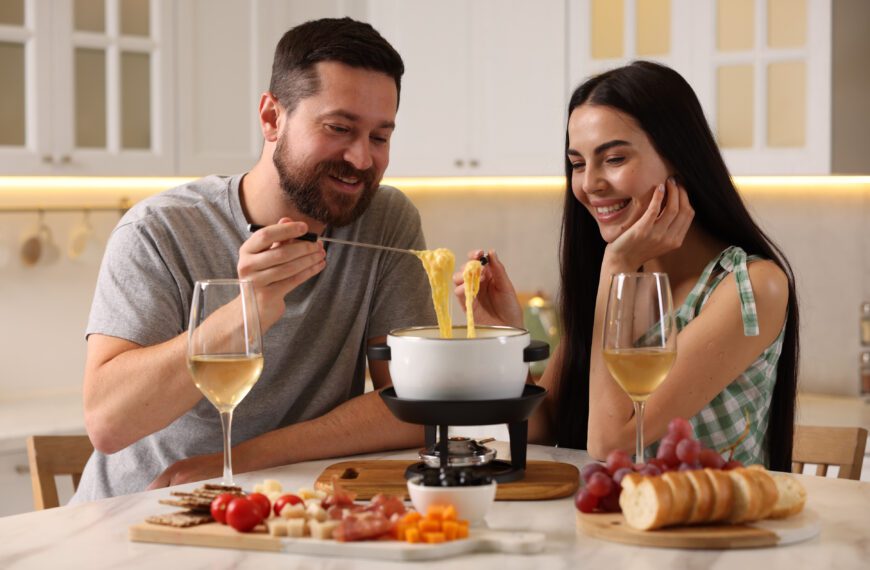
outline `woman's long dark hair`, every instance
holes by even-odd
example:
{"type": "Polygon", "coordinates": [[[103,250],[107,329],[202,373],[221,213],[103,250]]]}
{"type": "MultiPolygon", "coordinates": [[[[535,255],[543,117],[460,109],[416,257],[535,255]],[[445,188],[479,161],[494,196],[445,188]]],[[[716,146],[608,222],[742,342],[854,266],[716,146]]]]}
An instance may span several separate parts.
{"type": "MultiPolygon", "coordinates": [[[[791,471],[791,463],[799,345],[798,332],[798,307],[792,270],[784,255],[754,222],[734,186],[696,96],[687,82],[674,70],[652,62],[638,61],[590,78],[575,91],[570,99],[568,115],[577,107],[586,103],[614,108],[634,118],[645,132],[662,158],[673,167],[681,184],[685,187],[695,212],[694,221],[720,241],[773,261],[787,274],[789,286],[788,311],[782,353],[777,366],[777,377],[771,404],[766,443],[770,469],[791,471]]],[[[561,238],[561,280],[560,311],[563,324],[562,370],[558,372],[559,391],[556,441],[560,446],[585,449],[588,431],[590,351],[598,284],[605,243],[593,218],[574,196],[571,183],[572,169],[566,155],[565,169],[567,182],[561,238]]]]}

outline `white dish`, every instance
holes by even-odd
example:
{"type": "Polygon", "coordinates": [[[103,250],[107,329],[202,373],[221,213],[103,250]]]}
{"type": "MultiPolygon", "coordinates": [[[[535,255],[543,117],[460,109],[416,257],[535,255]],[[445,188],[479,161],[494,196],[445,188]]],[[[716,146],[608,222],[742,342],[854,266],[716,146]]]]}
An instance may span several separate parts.
{"type": "Polygon", "coordinates": [[[466,520],[473,525],[482,523],[493,503],[495,498],[497,486],[496,482],[484,485],[456,486],[425,486],[412,479],[407,482],[408,491],[413,505],[418,512],[425,514],[430,505],[445,505],[452,504],[456,509],[458,518],[466,520]]]}

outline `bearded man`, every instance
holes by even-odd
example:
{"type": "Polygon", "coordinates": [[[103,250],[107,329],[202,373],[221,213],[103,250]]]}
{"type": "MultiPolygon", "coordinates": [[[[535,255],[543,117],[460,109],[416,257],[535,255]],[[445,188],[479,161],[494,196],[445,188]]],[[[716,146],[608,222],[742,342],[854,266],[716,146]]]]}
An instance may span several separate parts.
{"type": "MultiPolygon", "coordinates": [[[[421,445],[422,428],[397,421],[374,392],[364,393],[367,344],[381,343],[392,328],[435,323],[424,270],[413,256],[352,247],[299,240],[306,233],[408,249],[425,249],[418,212],[399,190],[379,185],[387,166],[404,67],[400,56],[371,26],[345,18],[310,21],[286,32],[276,49],[269,92],[262,94],[258,110],[264,145],[260,159],[248,173],[229,177],[209,176],[142,201],[122,218],[110,239],[99,276],[87,330],[87,359],[84,378],[84,405],[87,430],[96,450],[87,464],[73,503],[221,476],[222,442],[219,415],[195,386],[186,368],[186,331],[195,280],[240,277],[254,282],[264,340],[264,368],[259,381],[234,411],[232,457],[236,473],[302,461],[421,445]],[[248,224],[265,226],[251,235],[248,224]]],[[[385,362],[371,362],[370,375],[376,389],[390,384],[385,362]]]]}

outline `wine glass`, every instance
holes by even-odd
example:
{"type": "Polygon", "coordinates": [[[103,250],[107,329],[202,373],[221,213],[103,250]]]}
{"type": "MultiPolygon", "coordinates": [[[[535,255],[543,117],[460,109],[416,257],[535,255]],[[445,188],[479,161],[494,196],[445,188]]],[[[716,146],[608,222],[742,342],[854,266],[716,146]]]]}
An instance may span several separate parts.
{"type": "Polygon", "coordinates": [[[673,302],[667,273],[619,273],[612,275],[606,312],[603,335],[604,360],[612,376],[633,402],[636,422],[636,462],[644,463],[643,417],[645,402],[664,380],[675,360],[677,335],[676,324],[672,308],[673,302]]]}
{"type": "Polygon", "coordinates": [[[223,485],[233,485],[231,457],[231,428],[233,412],[238,403],[244,399],[260,376],[263,366],[263,353],[258,311],[252,282],[246,280],[232,279],[214,279],[195,282],[188,333],[188,368],[198,389],[217,409],[220,415],[223,434],[223,485]]]}

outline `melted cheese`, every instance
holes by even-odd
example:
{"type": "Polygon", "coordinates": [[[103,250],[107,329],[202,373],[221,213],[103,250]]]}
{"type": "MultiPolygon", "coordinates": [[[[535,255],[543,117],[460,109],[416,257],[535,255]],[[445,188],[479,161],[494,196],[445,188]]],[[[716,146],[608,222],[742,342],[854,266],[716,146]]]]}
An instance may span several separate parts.
{"type": "Polygon", "coordinates": [[[471,260],[466,263],[463,272],[467,326],[467,338],[476,338],[473,308],[473,303],[479,291],[482,266],[479,260],[471,260]]]}
{"type": "Polygon", "coordinates": [[[428,277],[432,293],[432,298],[438,323],[441,338],[452,338],[452,323],[449,308],[452,278],[455,265],[455,256],[451,250],[444,248],[433,250],[423,250],[414,252],[422,262],[428,277]]]}

